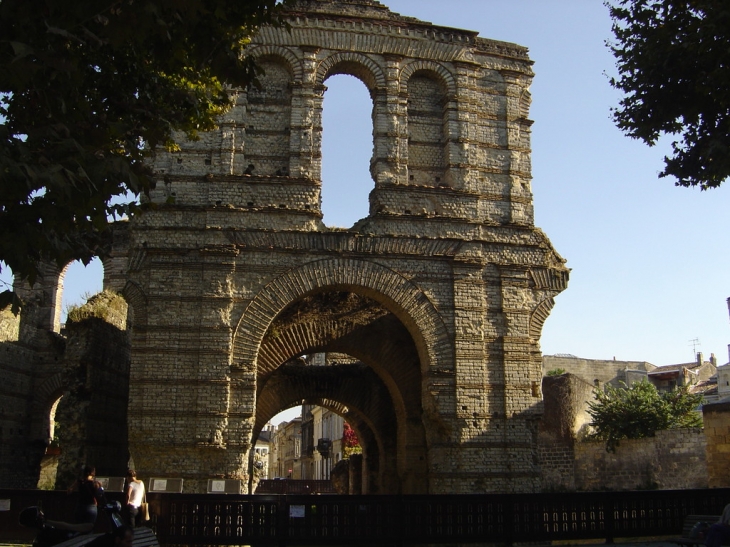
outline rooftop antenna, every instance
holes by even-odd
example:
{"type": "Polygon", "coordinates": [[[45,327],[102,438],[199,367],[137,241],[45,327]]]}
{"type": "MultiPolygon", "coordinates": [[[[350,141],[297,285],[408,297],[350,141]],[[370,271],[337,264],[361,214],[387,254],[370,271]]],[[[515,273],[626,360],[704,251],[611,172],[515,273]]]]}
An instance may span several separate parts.
{"type": "Polygon", "coordinates": [[[697,357],[697,353],[696,348],[701,345],[701,344],[698,338],[694,338],[689,341],[693,348],[693,357],[697,357]]]}

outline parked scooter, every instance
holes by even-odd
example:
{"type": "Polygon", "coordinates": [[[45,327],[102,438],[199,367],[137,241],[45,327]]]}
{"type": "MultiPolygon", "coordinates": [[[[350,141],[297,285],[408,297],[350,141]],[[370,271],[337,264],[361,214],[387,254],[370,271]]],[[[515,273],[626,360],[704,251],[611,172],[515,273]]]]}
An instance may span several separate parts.
{"type": "MultiPolygon", "coordinates": [[[[32,547],[50,547],[84,534],[90,534],[94,527],[94,523],[75,524],[58,521],[47,520],[41,509],[35,505],[20,511],[19,522],[24,527],[39,529],[32,547]]],[[[103,513],[107,515],[112,531],[124,526],[120,513],[122,505],[117,501],[113,501],[102,506],[103,513]]]]}

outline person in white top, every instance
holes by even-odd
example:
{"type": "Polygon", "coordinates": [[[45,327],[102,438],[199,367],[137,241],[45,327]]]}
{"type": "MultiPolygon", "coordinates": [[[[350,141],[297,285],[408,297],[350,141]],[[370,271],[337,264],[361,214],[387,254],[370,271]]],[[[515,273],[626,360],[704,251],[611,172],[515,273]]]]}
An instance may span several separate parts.
{"type": "Polygon", "coordinates": [[[136,525],[137,516],[139,512],[139,508],[145,497],[145,489],[143,481],[137,479],[135,469],[129,469],[127,473],[125,493],[126,495],[126,504],[128,520],[129,525],[134,528],[136,525]]]}

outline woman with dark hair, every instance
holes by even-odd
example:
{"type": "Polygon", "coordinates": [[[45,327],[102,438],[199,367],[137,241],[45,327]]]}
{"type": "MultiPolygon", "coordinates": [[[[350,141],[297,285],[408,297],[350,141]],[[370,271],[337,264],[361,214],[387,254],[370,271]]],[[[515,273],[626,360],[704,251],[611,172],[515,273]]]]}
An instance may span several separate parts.
{"type": "Polygon", "coordinates": [[[145,498],[145,488],[144,483],[137,478],[135,469],[129,469],[127,472],[125,492],[126,496],[126,506],[128,518],[128,524],[133,528],[137,525],[136,521],[140,506],[145,498]]]}
{"type": "Polygon", "coordinates": [[[67,493],[77,492],[78,495],[74,517],[76,523],[89,523],[94,524],[96,520],[98,512],[98,505],[102,499],[102,491],[100,483],[95,480],[95,468],[90,466],[84,466],[80,477],[69,486],[67,493]]]}

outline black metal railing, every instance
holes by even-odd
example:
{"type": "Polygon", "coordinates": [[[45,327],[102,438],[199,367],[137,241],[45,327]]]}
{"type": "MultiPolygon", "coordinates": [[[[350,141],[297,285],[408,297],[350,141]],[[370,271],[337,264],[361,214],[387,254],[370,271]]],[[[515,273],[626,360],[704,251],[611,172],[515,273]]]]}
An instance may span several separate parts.
{"type": "MultiPolygon", "coordinates": [[[[161,545],[272,545],[355,545],[374,542],[391,545],[400,544],[545,542],[575,540],[655,537],[681,535],[683,518],[689,514],[719,514],[730,499],[730,489],[570,493],[401,496],[275,495],[169,494],[147,494],[153,516],[149,524],[155,532],[161,545]]],[[[9,530],[16,526],[8,521],[31,500],[39,496],[57,500],[67,497],[63,492],[17,491],[0,491],[0,499],[11,499],[11,511],[0,512],[0,544],[18,541],[9,530]]]]}
{"type": "Polygon", "coordinates": [[[279,479],[275,480],[269,479],[264,479],[259,482],[255,491],[256,495],[263,494],[300,494],[304,495],[313,494],[337,494],[333,484],[330,480],[301,480],[279,479]]]}

